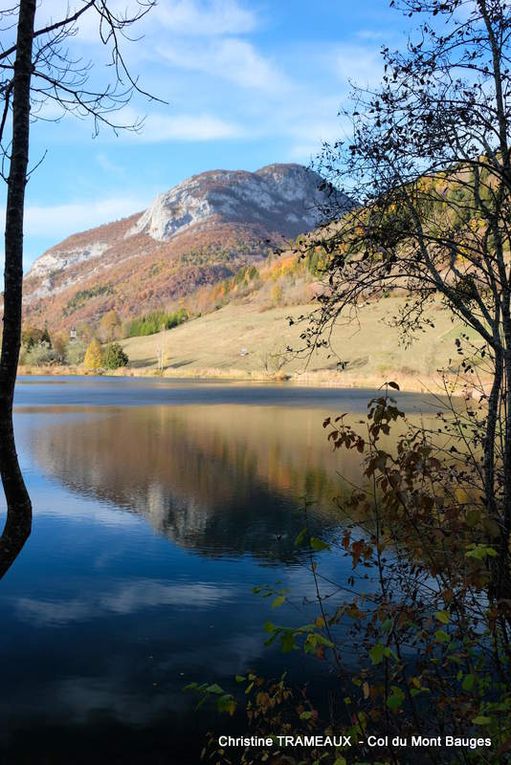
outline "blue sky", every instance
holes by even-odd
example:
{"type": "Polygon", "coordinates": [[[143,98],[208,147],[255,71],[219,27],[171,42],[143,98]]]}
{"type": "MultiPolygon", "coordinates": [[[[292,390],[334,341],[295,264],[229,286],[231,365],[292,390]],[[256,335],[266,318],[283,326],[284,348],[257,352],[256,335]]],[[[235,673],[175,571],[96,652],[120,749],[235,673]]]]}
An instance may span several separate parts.
{"type": "MultiPolygon", "coordinates": [[[[350,79],[362,84],[378,82],[381,72],[379,50],[382,43],[399,46],[406,23],[398,12],[390,10],[386,0],[179,0],[161,0],[137,30],[144,38],[125,45],[126,59],[144,88],[168,102],[167,106],[136,97],[122,115],[127,121],[145,115],[145,125],[138,134],[122,133],[117,137],[105,128],[93,140],[91,123],[68,117],[57,123],[35,120],[32,126],[31,165],[45,157],[28,184],[25,243],[26,267],[47,248],[72,233],[142,210],[155,196],[189,176],[212,168],[240,168],[252,170],[273,162],[309,162],[325,140],[331,141],[343,135],[346,129],[337,113],[348,101],[350,79]]],[[[96,63],[94,77],[105,79],[104,53],[98,42],[93,17],[88,18],[70,43],[72,52],[96,63]]],[[[63,0],[43,0],[38,11],[40,24],[62,12],[63,0]]],[[[43,107],[48,118],[55,115],[52,105],[43,107]]]]}

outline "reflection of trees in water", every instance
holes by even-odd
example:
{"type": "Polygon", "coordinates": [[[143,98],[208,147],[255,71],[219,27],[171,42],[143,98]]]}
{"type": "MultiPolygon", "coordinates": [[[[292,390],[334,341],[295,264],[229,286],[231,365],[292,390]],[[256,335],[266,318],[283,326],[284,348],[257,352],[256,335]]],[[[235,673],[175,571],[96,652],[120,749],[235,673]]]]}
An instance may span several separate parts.
{"type": "Polygon", "coordinates": [[[47,471],[72,489],[108,500],[146,517],[154,527],[182,545],[196,548],[208,554],[249,551],[267,558],[287,559],[294,556],[294,538],[304,523],[299,508],[303,495],[318,502],[313,517],[314,526],[332,526],[336,519],[332,512],[331,499],[340,490],[335,474],[337,457],[330,452],[321,424],[323,415],[316,410],[217,406],[172,409],[168,407],[128,409],[85,420],[67,421],[39,430],[31,440],[37,458],[47,471]]]}

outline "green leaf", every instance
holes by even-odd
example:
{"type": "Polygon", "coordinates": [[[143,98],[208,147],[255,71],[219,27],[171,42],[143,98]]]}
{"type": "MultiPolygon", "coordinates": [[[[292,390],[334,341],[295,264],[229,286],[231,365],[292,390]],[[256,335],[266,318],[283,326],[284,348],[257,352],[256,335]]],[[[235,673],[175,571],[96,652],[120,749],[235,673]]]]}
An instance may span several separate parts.
{"type": "Polygon", "coordinates": [[[437,630],[434,634],[435,638],[436,641],[442,643],[446,643],[450,641],[450,637],[445,631],[441,630],[437,630]]]}
{"type": "Polygon", "coordinates": [[[387,700],[387,706],[391,711],[396,712],[402,705],[405,698],[405,694],[400,688],[396,686],[392,686],[392,691],[390,695],[387,700]]]}
{"type": "Polygon", "coordinates": [[[310,537],[310,545],[312,549],[319,552],[327,549],[330,550],[330,545],[322,540],[316,537],[310,537]]]}
{"type": "Polygon", "coordinates": [[[236,675],[235,678],[236,683],[241,683],[245,682],[246,678],[245,677],[240,675],[236,675]]]}
{"type": "Polygon", "coordinates": [[[376,644],[369,652],[372,663],[376,665],[381,663],[384,658],[393,658],[394,660],[398,660],[395,654],[390,647],[386,646],[382,644],[376,644]]]}
{"type": "Polygon", "coordinates": [[[347,765],[347,762],[345,758],[343,757],[337,757],[334,763],[334,765],[347,765]]]}
{"type": "Polygon", "coordinates": [[[381,663],[386,654],[386,647],[382,644],[378,644],[369,650],[369,655],[371,660],[374,665],[377,665],[381,663]]]}
{"type": "Polygon", "coordinates": [[[472,674],[467,674],[464,678],[462,684],[462,686],[463,690],[467,691],[471,691],[474,685],[475,681],[475,676],[472,674]]]}
{"type": "Polygon", "coordinates": [[[495,558],[498,554],[496,550],[492,547],[487,545],[481,544],[473,544],[468,547],[465,557],[479,560],[483,560],[488,557],[495,558]]]}
{"type": "Polygon", "coordinates": [[[281,647],[283,652],[286,653],[291,652],[295,647],[295,641],[293,633],[290,631],[285,631],[281,636],[281,647]]]}
{"type": "Polygon", "coordinates": [[[277,608],[281,606],[285,603],[286,598],[282,595],[276,597],[273,601],[271,605],[272,608],[277,608]]]}
{"type": "Polygon", "coordinates": [[[300,719],[303,720],[308,720],[312,718],[313,717],[313,713],[310,711],[305,711],[300,714],[300,719]]]}
{"type": "Polygon", "coordinates": [[[478,716],[472,720],[473,724],[477,725],[481,725],[481,726],[490,724],[491,722],[491,718],[483,715],[478,716]]]}
{"type": "Polygon", "coordinates": [[[299,533],[296,538],[294,542],[295,546],[299,547],[305,544],[307,540],[308,534],[307,528],[303,528],[299,533]]]}
{"type": "Polygon", "coordinates": [[[237,705],[235,700],[231,694],[223,694],[217,701],[217,709],[221,712],[226,712],[231,716],[236,712],[237,705]]]}
{"type": "Polygon", "coordinates": [[[448,611],[442,610],[441,611],[437,611],[435,614],[435,618],[440,622],[443,624],[448,624],[450,619],[448,611]]]}
{"type": "Polygon", "coordinates": [[[319,633],[315,633],[315,641],[317,645],[322,645],[329,648],[334,648],[334,643],[323,635],[319,633]]]}
{"type": "Polygon", "coordinates": [[[219,686],[219,685],[215,683],[206,687],[206,689],[205,689],[207,693],[216,694],[224,694],[224,689],[219,686]]]}

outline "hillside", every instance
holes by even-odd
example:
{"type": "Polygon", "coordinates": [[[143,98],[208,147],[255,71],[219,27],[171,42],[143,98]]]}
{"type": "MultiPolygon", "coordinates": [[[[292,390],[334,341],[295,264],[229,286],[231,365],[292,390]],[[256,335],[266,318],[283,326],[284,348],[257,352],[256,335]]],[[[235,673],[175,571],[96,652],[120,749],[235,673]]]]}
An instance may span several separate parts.
{"type": "Polygon", "coordinates": [[[367,305],[361,310],[359,325],[336,326],[331,338],[332,351],[322,349],[311,355],[285,353],[286,347],[300,348],[302,324],[289,325],[288,316],[295,318],[314,309],[312,305],[271,308],[262,312],[255,302],[233,302],[215,312],[186,323],[167,332],[145,337],[126,339],[122,343],[130,358],[130,368],[136,372],[157,368],[158,359],[163,355],[166,374],[173,376],[215,375],[260,377],[266,373],[270,376],[290,376],[299,380],[323,381],[343,385],[381,385],[385,380],[396,379],[409,389],[419,390],[426,389],[439,370],[457,365],[454,341],[461,329],[453,324],[449,315],[438,303],[432,311],[435,327],[423,332],[409,349],[400,344],[399,331],[387,325],[387,321],[403,304],[406,298],[394,297],[367,305]],[[343,361],[344,370],[339,370],[338,361],[343,361]]]}
{"type": "Polygon", "coordinates": [[[114,309],[123,321],[147,311],[175,306],[190,298],[198,289],[217,284],[233,276],[244,266],[258,264],[277,248],[282,248],[298,235],[311,230],[321,221],[321,209],[328,200],[328,190],[320,190],[322,178],[298,164],[274,164],[253,172],[216,170],[194,176],[159,196],[145,212],[72,236],[51,248],[36,261],[25,279],[25,322],[41,326],[46,323],[54,330],[65,330],[84,323],[95,325],[104,313],[114,309]]]}
{"type": "MultiPolygon", "coordinates": [[[[59,331],[77,328],[82,352],[94,333],[105,339],[101,316],[116,314],[115,338],[120,339],[129,359],[128,374],[162,372],[176,376],[290,377],[347,385],[378,385],[393,377],[409,388],[420,389],[428,385],[439,369],[448,369],[456,356],[454,340],[460,330],[438,303],[430,310],[434,326],[421,335],[411,348],[402,346],[398,330],[389,326],[389,317],[398,314],[405,297],[387,297],[363,306],[357,324],[334,327],[330,347],[310,355],[301,352],[303,324],[289,325],[288,316],[295,319],[314,310],[314,299],[320,291],[321,269],[326,256],[317,231],[322,209],[332,203],[331,190],[320,190],[322,179],[299,165],[272,165],[255,172],[212,171],[195,176],[156,198],[145,212],[72,236],[40,257],[26,277],[25,326],[48,326],[53,337],[59,338],[59,331]],[[166,331],[140,338],[150,319],[152,333],[178,308],[189,320],[166,331]],[[288,245],[308,233],[301,259],[288,245]]],[[[346,197],[337,200],[341,210],[351,207],[346,197]]],[[[32,355],[24,353],[30,367],[32,355]]]]}

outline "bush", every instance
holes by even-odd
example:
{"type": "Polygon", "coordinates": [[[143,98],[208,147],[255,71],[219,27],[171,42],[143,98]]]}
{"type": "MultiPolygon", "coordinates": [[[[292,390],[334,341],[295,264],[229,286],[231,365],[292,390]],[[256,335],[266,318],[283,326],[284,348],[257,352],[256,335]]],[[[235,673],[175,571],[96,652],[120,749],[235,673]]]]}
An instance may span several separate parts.
{"type": "Polygon", "coordinates": [[[49,343],[45,341],[42,341],[31,346],[23,355],[23,363],[30,365],[41,366],[58,362],[58,353],[53,349],[49,343]]]}
{"type": "Polygon", "coordinates": [[[86,351],[86,345],[80,340],[76,339],[69,342],[66,348],[65,363],[72,365],[80,365],[84,360],[85,355],[86,351]]]}
{"type": "Polygon", "coordinates": [[[103,356],[103,366],[107,369],[111,370],[124,367],[129,363],[129,358],[119,343],[114,342],[110,344],[104,349],[103,356]]]}

